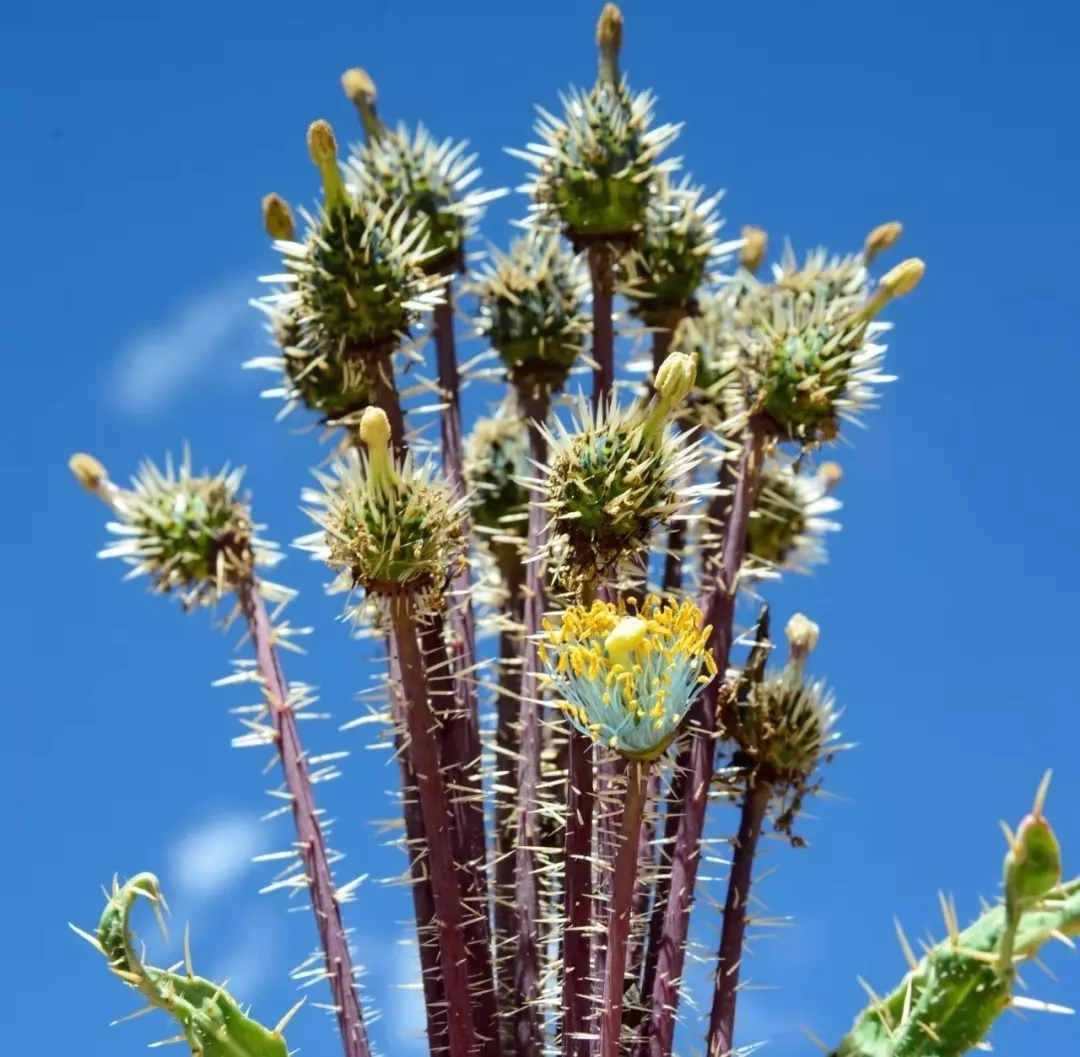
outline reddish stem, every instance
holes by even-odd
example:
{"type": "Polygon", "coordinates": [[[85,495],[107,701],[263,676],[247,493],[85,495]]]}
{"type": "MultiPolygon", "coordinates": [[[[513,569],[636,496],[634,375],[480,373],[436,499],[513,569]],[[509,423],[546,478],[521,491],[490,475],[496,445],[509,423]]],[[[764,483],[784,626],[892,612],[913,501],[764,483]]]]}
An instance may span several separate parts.
{"type": "Polygon", "coordinates": [[[581,1036],[588,1032],[592,1012],[591,941],[592,901],[593,758],[591,741],[572,729],[569,736],[564,873],[563,1010],[562,1036],[564,1057],[590,1057],[591,1041],[581,1036]]]}
{"type": "MultiPolygon", "coordinates": [[[[541,740],[539,709],[540,703],[538,640],[545,606],[545,594],[540,562],[534,559],[527,564],[524,611],[525,623],[525,647],[521,697],[515,877],[515,900],[518,917],[518,931],[514,962],[514,1041],[516,1057],[535,1057],[541,1052],[542,1040],[538,1006],[540,970],[539,893],[537,873],[537,853],[540,842],[539,791],[541,740]]],[[[529,422],[530,458],[537,464],[546,464],[547,444],[540,429],[547,417],[551,399],[547,393],[521,393],[522,408],[529,422]]],[[[528,525],[528,553],[535,559],[543,548],[547,516],[539,505],[540,495],[530,494],[528,525]]]]}
{"type": "Polygon", "coordinates": [[[426,862],[425,849],[426,845],[417,778],[406,743],[405,732],[407,723],[406,708],[401,692],[401,673],[393,637],[387,639],[391,712],[395,736],[395,748],[401,774],[402,803],[407,853],[410,867],[411,891],[417,928],[417,935],[430,1055],[445,1053],[448,1047],[448,1023],[439,957],[439,941],[430,876],[426,862]]]}
{"type": "Polygon", "coordinates": [[[235,584],[236,595],[251,637],[287,789],[290,795],[299,853],[304,867],[326,965],[326,969],[346,1057],[370,1057],[370,1048],[354,978],[347,938],[335,892],[324,839],[318,819],[312,787],[286,683],[273,641],[273,629],[254,576],[248,576],[235,584]]]}
{"type": "Polygon", "coordinates": [[[593,408],[607,406],[614,382],[614,328],[613,324],[614,264],[614,252],[609,245],[598,243],[589,246],[587,254],[592,290],[593,340],[592,355],[596,365],[594,371],[593,408]]]}
{"type": "Polygon", "coordinates": [[[716,582],[706,599],[704,623],[713,626],[710,641],[719,674],[702,692],[691,711],[688,775],[682,791],[681,814],[672,860],[669,885],[651,999],[649,1046],[651,1057],[671,1057],[680,984],[685,958],[690,914],[699,861],[709,789],[713,772],[718,728],[717,704],[719,689],[729,662],[738,579],[745,553],[747,521],[756,497],[767,434],[764,424],[754,416],[749,423],[739,464],[733,499],[725,519],[720,564],[716,582]]]}
{"type": "Polygon", "coordinates": [[[401,673],[401,684],[405,701],[410,753],[417,778],[439,934],[443,983],[448,1009],[449,1050],[451,1057],[469,1057],[476,1042],[469,989],[467,953],[462,922],[462,900],[455,867],[452,843],[453,823],[440,768],[434,718],[429,702],[424,660],[417,637],[417,621],[409,595],[399,594],[387,598],[401,673]]]}
{"type": "MultiPolygon", "coordinates": [[[[638,866],[631,923],[631,935],[628,965],[636,967],[641,965],[645,946],[645,933],[651,892],[655,877],[656,850],[654,846],[657,822],[655,808],[659,793],[659,775],[655,770],[650,772],[646,793],[646,800],[639,841],[638,866]]],[[[635,969],[635,976],[640,984],[640,974],[635,969]]]]}
{"type": "Polygon", "coordinates": [[[601,1020],[600,1057],[619,1057],[622,1028],[622,1012],[627,949],[634,889],[637,875],[638,846],[645,805],[649,765],[632,761],[626,769],[627,790],[623,812],[621,840],[614,866],[610,923],[609,927],[607,963],[601,1020]]]}
{"type": "Polygon", "coordinates": [[[752,775],[741,808],[740,825],[736,839],[728,881],[718,957],[717,972],[708,1034],[706,1038],[708,1057],[727,1057],[732,1052],[739,979],[747,917],[746,911],[752,879],[754,858],[771,795],[771,787],[767,782],[754,780],[752,775]]]}

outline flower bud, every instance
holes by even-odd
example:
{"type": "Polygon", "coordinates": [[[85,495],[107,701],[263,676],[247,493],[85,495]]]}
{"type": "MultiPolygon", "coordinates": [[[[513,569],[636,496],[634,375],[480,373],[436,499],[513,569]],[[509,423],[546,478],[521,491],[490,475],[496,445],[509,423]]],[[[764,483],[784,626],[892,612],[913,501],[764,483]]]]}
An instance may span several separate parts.
{"type": "Polygon", "coordinates": [[[93,456],[85,453],[75,453],[69,460],[69,468],[79,483],[91,493],[99,495],[109,479],[107,471],[103,464],[93,456]]]}
{"type": "Polygon", "coordinates": [[[1060,849],[1057,839],[1047,820],[1039,814],[1031,813],[1022,820],[1005,860],[1005,883],[1007,898],[1027,902],[1041,898],[1061,881],[1062,867],[1060,849]]]}
{"type": "Polygon", "coordinates": [[[882,252],[898,242],[903,232],[903,225],[896,220],[879,225],[870,232],[865,241],[863,255],[865,261],[868,265],[882,252]]]}
{"type": "Polygon", "coordinates": [[[697,373],[697,356],[675,352],[668,355],[656,373],[654,387],[663,401],[671,407],[675,407],[683,401],[693,388],[697,373]]]}
{"type": "Polygon", "coordinates": [[[620,9],[614,3],[607,3],[604,8],[597,25],[597,42],[600,52],[599,81],[613,85],[619,82],[618,61],[622,43],[623,19],[620,9]]]}
{"type": "Polygon", "coordinates": [[[343,180],[338,169],[337,144],[332,128],[327,121],[320,119],[313,122],[309,127],[307,140],[310,157],[320,171],[328,210],[345,205],[347,200],[343,180]]]}
{"type": "Polygon", "coordinates": [[[879,288],[887,292],[890,297],[901,297],[911,292],[921,280],[925,272],[925,264],[920,258],[908,258],[897,265],[884,275],[880,281],[879,288]]]}
{"type": "Polygon", "coordinates": [[[363,413],[360,424],[360,437],[364,444],[371,450],[380,449],[388,447],[391,431],[388,417],[382,409],[371,405],[363,413]]]}
{"type": "Polygon", "coordinates": [[[828,461],[820,465],[818,472],[818,476],[827,490],[831,490],[837,487],[843,481],[843,471],[840,465],[834,461],[828,461]]]}
{"type": "Polygon", "coordinates": [[[740,254],[740,264],[753,274],[759,269],[764,260],[767,249],[767,233],[760,228],[753,226],[744,226],[740,232],[745,242],[740,254]]]}
{"type": "Polygon", "coordinates": [[[287,202],[275,193],[270,193],[263,198],[262,205],[264,228],[270,237],[277,240],[292,240],[295,235],[295,224],[291,210],[287,202]]]}
{"type": "Polygon", "coordinates": [[[343,74],[341,80],[344,91],[356,108],[366,135],[369,141],[377,140],[382,132],[382,126],[375,109],[377,96],[376,87],[370,75],[362,68],[352,68],[343,74]]]}
{"type": "Polygon", "coordinates": [[[790,659],[793,664],[799,667],[803,666],[809,653],[815,649],[819,640],[820,630],[818,625],[800,613],[796,613],[787,624],[785,630],[789,645],[790,659]]]}

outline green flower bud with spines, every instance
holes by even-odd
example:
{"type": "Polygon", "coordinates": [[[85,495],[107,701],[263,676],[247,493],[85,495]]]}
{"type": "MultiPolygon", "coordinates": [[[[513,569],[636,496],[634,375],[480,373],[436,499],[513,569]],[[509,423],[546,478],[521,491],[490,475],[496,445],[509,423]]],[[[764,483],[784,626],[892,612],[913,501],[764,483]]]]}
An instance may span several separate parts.
{"type": "Polygon", "coordinates": [[[565,113],[561,119],[540,108],[535,130],[541,142],[512,153],[535,166],[537,171],[521,189],[533,198],[532,212],[538,222],[562,227],[578,249],[591,241],[632,244],[642,232],[654,184],[661,174],[677,168],[677,161],[657,162],[660,155],[677,137],[681,126],[665,125],[650,129],[655,101],[648,91],[633,95],[625,78],[619,76],[617,58],[622,39],[622,22],[605,9],[598,27],[598,42],[601,54],[600,74],[593,88],[586,92],[574,88],[562,98],[565,113]]]}
{"type": "Polygon", "coordinates": [[[475,166],[477,154],[467,154],[468,141],[436,141],[421,124],[412,132],[402,123],[394,131],[384,126],[374,112],[375,85],[363,70],[351,70],[343,78],[343,84],[359,110],[367,133],[367,143],[354,147],[344,167],[345,183],[357,197],[374,202],[387,212],[401,202],[416,225],[426,234],[428,252],[423,265],[427,272],[436,273],[464,268],[464,243],[474,231],[487,203],[507,193],[503,190],[487,192],[470,188],[481,173],[475,166]]]}
{"type": "MultiPolygon", "coordinates": [[[[190,453],[186,452],[178,468],[168,456],[163,470],[147,459],[141,464],[129,490],[113,485],[98,462],[93,491],[109,506],[118,518],[107,527],[119,538],[98,553],[103,558],[118,557],[133,568],[130,576],[147,575],[155,592],[179,597],[185,609],[215,604],[258,566],[274,566],[283,557],[273,544],[257,537],[261,527],[252,522],[247,497],[240,494],[243,471],[225,468],[216,475],[192,474],[190,453]]],[[[72,458],[73,471],[82,484],[87,485],[85,455],[72,458]]],[[[281,590],[267,583],[271,593],[281,590]]]]}
{"type": "Polygon", "coordinates": [[[592,323],[585,307],[589,281],[582,259],[566,251],[556,233],[531,230],[513,243],[507,255],[495,251],[491,262],[467,288],[478,300],[477,331],[501,357],[515,386],[528,393],[539,390],[558,391],[587,345],[592,323]]]}
{"type": "Polygon", "coordinates": [[[857,421],[860,410],[874,406],[877,385],[894,379],[880,371],[886,348],[874,341],[889,325],[874,322],[874,316],[891,299],[911,290],[922,274],[918,267],[898,266],[873,290],[861,255],[828,259],[822,249],[811,254],[800,269],[789,246],[782,263],[774,268],[774,282],[766,285],[745,274],[737,300],[731,307],[730,341],[744,380],[751,412],[767,416],[776,435],[809,447],[836,439],[843,419],[857,421]]]}
{"type": "Polygon", "coordinates": [[[622,258],[620,291],[630,302],[632,312],[650,326],[664,325],[674,313],[684,314],[695,311],[697,292],[712,270],[725,261],[732,246],[718,243],[716,236],[722,224],[717,209],[721,193],[702,202],[703,188],[690,186],[688,176],[675,186],[666,176],[661,176],[648,206],[642,237],[635,248],[622,258]]]}
{"type": "Polygon", "coordinates": [[[513,400],[509,399],[502,404],[495,416],[478,420],[465,446],[464,469],[470,493],[470,511],[474,528],[488,535],[524,538],[527,527],[528,491],[520,482],[528,473],[528,443],[527,424],[513,400]]]}
{"type": "Polygon", "coordinates": [[[789,462],[773,457],[764,462],[756,503],[747,523],[747,554],[769,568],[808,572],[811,567],[826,561],[824,534],[840,530],[840,526],[829,517],[843,505],[830,494],[829,476],[818,473],[800,471],[789,462]]]}
{"type": "Polygon", "coordinates": [[[446,486],[435,479],[431,463],[415,469],[410,454],[397,466],[390,452],[390,427],[384,411],[373,407],[364,412],[359,433],[368,450],[364,455],[352,449],[333,463],[329,474],[316,472],[323,491],[305,490],[303,497],[309,514],[321,530],[296,542],[339,573],[330,591],[362,589],[377,601],[402,592],[415,596],[417,612],[435,612],[443,608],[445,588],[465,563],[466,543],[461,530],[465,501],[455,501],[446,486]]]}
{"type": "Polygon", "coordinates": [[[287,1014],[272,1031],[247,1015],[224,988],[194,974],[185,943],[185,970],[183,974],[146,965],[135,951],[135,939],[130,926],[130,915],[135,902],[141,897],[151,903],[160,923],[165,905],[157,877],[143,872],[121,887],[115,880],[95,935],[74,929],[105,956],[112,972],[141,995],[150,1005],[167,1013],[177,1021],[182,1033],[171,1041],[187,1043],[194,1057],[288,1057],[289,1052],[282,1031],[299,1005],[287,1014]]]}
{"type": "MultiPolygon", "coordinates": [[[[546,475],[532,483],[544,492],[543,507],[551,516],[550,553],[556,581],[572,591],[601,582],[614,582],[639,560],[648,547],[654,528],[676,514],[684,504],[712,492],[711,485],[681,485],[690,479],[702,457],[701,440],[690,442],[687,435],[669,428],[674,402],[661,393],[650,406],[623,409],[615,405],[594,414],[582,395],[572,431],[558,422],[558,434],[548,433],[550,449],[546,475]]],[[[681,369],[671,374],[671,397],[686,392],[681,369]]]]}

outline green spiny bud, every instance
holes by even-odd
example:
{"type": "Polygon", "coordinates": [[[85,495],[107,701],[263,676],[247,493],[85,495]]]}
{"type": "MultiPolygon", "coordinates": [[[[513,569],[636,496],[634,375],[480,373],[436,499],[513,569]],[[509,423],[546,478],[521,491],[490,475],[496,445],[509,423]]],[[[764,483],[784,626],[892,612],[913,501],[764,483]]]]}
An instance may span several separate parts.
{"type": "Polygon", "coordinates": [[[1049,771],[1040,785],[1032,811],[1023,818],[1015,834],[1009,834],[1009,848],[1005,858],[1004,879],[1006,905],[1022,906],[1040,898],[1061,882],[1062,870],[1060,845],[1043,812],[1050,776],[1049,771]]]}
{"type": "Polygon", "coordinates": [[[524,538],[527,526],[528,491],[520,480],[529,474],[527,426],[514,402],[506,402],[494,417],[477,420],[473,432],[466,442],[464,468],[470,491],[470,508],[473,526],[478,530],[497,538],[501,536],[524,538]]]}
{"type": "Polygon", "coordinates": [[[331,591],[361,588],[377,602],[404,592],[413,595],[418,612],[434,612],[443,609],[445,587],[464,566],[467,545],[461,530],[465,501],[455,501],[444,484],[435,480],[432,463],[416,469],[409,454],[399,465],[390,453],[390,426],[384,411],[370,407],[361,418],[360,435],[368,451],[363,456],[352,449],[333,463],[330,474],[316,473],[323,491],[305,490],[303,498],[320,530],[296,543],[328,563],[338,574],[331,591]]]}
{"type": "MultiPolygon", "coordinates": [[[[625,411],[615,406],[595,416],[582,397],[574,430],[551,438],[548,472],[538,483],[546,494],[542,505],[552,517],[550,548],[555,578],[572,591],[617,579],[647,550],[653,529],[676,513],[684,503],[710,490],[704,486],[681,487],[680,482],[689,480],[701,457],[699,445],[688,445],[681,435],[667,427],[672,408],[659,398],[651,408],[625,411]]],[[[674,362],[668,380],[674,394],[684,389],[684,356],[674,362]]]]}
{"type": "Polygon", "coordinates": [[[291,209],[286,201],[275,193],[270,193],[263,198],[262,207],[264,227],[268,235],[275,240],[292,240],[295,235],[295,224],[291,209]]]}
{"type": "Polygon", "coordinates": [[[703,189],[691,187],[688,176],[675,186],[662,174],[648,206],[643,232],[637,246],[621,260],[621,291],[630,302],[633,313],[648,325],[669,328],[684,315],[696,311],[696,293],[713,268],[722,261],[721,248],[715,237],[721,225],[717,210],[720,194],[702,201],[703,189]]]}
{"type": "Polygon", "coordinates": [[[840,527],[831,517],[843,505],[829,494],[829,479],[820,472],[816,474],[800,472],[789,462],[770,457],[764,464],[755,505],[747,524],[747,554],[771,570],[786,569],[804,573],[827,560],[825,537],[827,533],[838,531],[840,527]]]}
{"type": "Polygon", "coordinates": [[[554,392],[561,389],[570,371],[587,344],[592,323],[585,307],[589,279],[581,258],[566,251],[556,233],[534,229],[514,242],[508,255],[496,254],[493,261],[469,288],[478,300],[477,330],[499,354],[519,392],[530,394],[541,391],[554,392]]]}
{"type": "MultiPolygon", "coordinates": [[[[133,575],[148,575],[155,592],[178,595],[185,608],[213,604],[249,576],[257,565],[275,565],[282,555],[273,546],[257,537],[246,498],[240,495],[242,471],[225,469],[215,475],[193,475],[187,453],[178,470],[168,458],[163,470],[146,460],[140,467],[130,491],[113,486],[106,489],[107,478],[99,478],[96,493],[106,500],[118,518],[110,527],[119,538],[99,553],[101,557],[117,557],[133,567],[133,575]]],[[[87,464],[78,463],[86,473],[87,464]]]]}
{"type": "Polygon", "coordinates": [[[272,1031],[246,1015],[224,988],[194,974],[189,952],[185,947],[185,970],[183,974],[146,965],[136,953],[135,938],[130,926],[130,913],[139,897],[149,901],[163,926],[162,912],[165,903],[157,877],[143,872],[121,887],[115,880],[95,936],[74,929],[105,956],[113,973],[145,998],[151,1006],[165,1011],[178,1022],[182,1034],[174,1041],[185,1041],[197,1057],[288,1057],[288,1049],[282,1031],[300,1005],[295,1006],[272,1031]]]}

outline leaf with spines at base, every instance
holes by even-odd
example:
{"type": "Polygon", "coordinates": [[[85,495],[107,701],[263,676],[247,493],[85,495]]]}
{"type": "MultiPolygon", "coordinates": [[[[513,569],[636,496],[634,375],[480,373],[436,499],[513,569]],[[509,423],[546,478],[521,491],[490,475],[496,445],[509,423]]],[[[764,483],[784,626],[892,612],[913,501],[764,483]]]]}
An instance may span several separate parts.
{"type": "Polygon", "coordinates": [[[145,965],[135,953],[130,917],[133,906],[140,897],[150,902],[160,923],[165,902],[157,877],[149,873],[140,873],[122,886],[115,881],[95,936],[74,929],[105,955],[113,973],[142,994],[152,1008],[158,1008],[170,1014],[180,1025],[181,1033],[175,1041],[186,1041],[195,1057],[288,1057],[288,1048],[281,1032],[298,1005],[271,1031],[247,1015],[223,987],[194,974],[188,946],[185,941],[185,973],[181,974],[145,965]]]}

